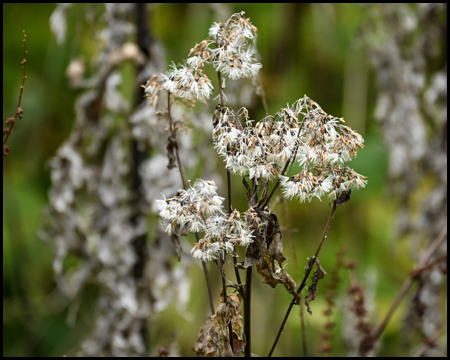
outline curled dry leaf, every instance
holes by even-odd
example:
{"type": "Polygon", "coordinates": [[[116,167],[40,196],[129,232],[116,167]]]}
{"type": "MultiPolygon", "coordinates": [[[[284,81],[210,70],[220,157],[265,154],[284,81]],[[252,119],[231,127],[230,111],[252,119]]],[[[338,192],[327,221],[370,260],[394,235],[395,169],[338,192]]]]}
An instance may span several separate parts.
{"type": "Polygon", "coordinates": [[[297,302],[300,303],[300,297],[295,291],[296,284],[290,275],[282,268],[280,262],[280,268],[276,271],[274,271],[274,257],[272,254],[271,249],[267,249],[263,246],[260,260],[257,266],[257,270],[259,274],[263,277],[263,282],[269,284],[273,288],[280,283],[282,283],[288,292],[293,295],[297,302]]]}
{"type": "Polygon", "coordinates": [[[342,192],[334,201],[335,202],[337,206],[343,205],[349,201],[350,200],[351,188],[350,190],[342,192]]]}
{"type": "Polygon", "coordinates": [[[243,327],[240,306],[242,299],[241,295],[237,294],[231,294],[226,297],[226,303],[224,303],[223,290],[222,290],[219,297],[219,304],[215,314],[208,319],[199,331],[199,335],[194,348],[197,356],[216,357],[214,356],[227,357],[239,356],[240,353],[244,353],[246,344],[243,333],[243,327]],[[233,346],[234,351],[231,349],[228,324],[231,322],[233,346]]]}
{"type": "Polygon", "coordinates": [[[269,215],[258,208],[255,209],[259,217],[254,217],[248,216],[247,221],[251,226],[255,235],[254,242],[248,246],[246,256],[243,267],[245,268],[256,265],[257,271],[263,278],[263,282],[268,284],[273,288],[281,282],[288,292],[296,299],[297,303],[300,303],[300,297],[295,291],[296,284],[290,275],[283,269],[282,264],[286,259],[282,252],[283,248],[281,230],[276,214],[269,215]],[[279,263],[279,268],[275,269],[275,260],[279,263]]]}
{"type": "Polygon", "coordinates": [[[310,302],[316,299],[318,292],[317,283],[318,285],[319,280],[323,279],[326,274],[325,270],[321,267],[320,262],[317,258],[313,257],[307,262],[305,267],[305,271],[311,269],[314,264],[314,260],[315,258],[316,269],[312,277],[312,284],[308,287],[308,292],[305,298],[305,305],[307,306],[307,310],[312,316],[312,311],[309,306],[310,302]]]}

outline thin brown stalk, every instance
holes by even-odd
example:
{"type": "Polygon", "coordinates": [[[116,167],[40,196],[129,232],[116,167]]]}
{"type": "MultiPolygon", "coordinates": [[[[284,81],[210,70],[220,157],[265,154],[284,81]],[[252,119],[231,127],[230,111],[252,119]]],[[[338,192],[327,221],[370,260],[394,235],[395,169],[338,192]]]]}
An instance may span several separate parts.
{"type": "MultiPolygon", "coordinates": [[[[176,130],[174,127],[171,115],[171,95],[168,91],[168,109],[169,125],[172,136],[174,138],[175,144],[176,156],[180,175],[184,189],[186,189],[186,183],[183,171],[181,160],[179,154],[177,141],[176,134],[176,130]]],[[[202,260],[202,265],[208,290],[210,307],[212,316],[215,312],[211,287],[209,272],[205,261],[202,260]]],[[[198,233],[195,233],[196,240],[199,242],[200,238],[198,233]]]]}
{"type": "MultiPolygon", "coordinates": [[[[223,299],[225,306],[227,303],[227,293],[226,278],[224,270],[224,260],[222,259],[221,258],[217,264],[219,266],[219,270],[221,274],[222,282],[223,299]]],[[[232,323],[230,320],[228,323],[229,340],[231,348],[234,354],[233,334],[232,329],[232,323]]]]}
{"type": "MultiPolygon", "coordinates": [[[[227,194],[228,212],[231,216],[232,211],[231,190],[231,179],[230,172],[227,168],[227,194]]],[[[220,71],[218,71],[217,74],[218,75],[219,89],[220,96],[222,108],[226,107],[225,106],[225,99],[223,91],[222,83],[222,79],[220,71]]],[[[240,277],[239,271],[237,267],[237,262],[236,257],[233,257],[233,262],[236,279],[238,284],[242,284],[240,277]]],[[[239,287],[239,292],[242,292],[241,287],[239,287]]]]}
{"type": "MultiPolygon", "coordinates": [[[[264,204],[262,205],[261,209],[264,209],[269,203],[274,193],[278,187],[280,183],[280,179],[279,177],[271,192],[264,204]]],[[[284,174],[287,169],[289,165],[290,161],[288,161],[285,165],[285,166],[282,171],[281,175],[285,175],[284,174]]]]}
{"type": "MultiPolygon", "coordinates": [[[[311,266],[305,271],[305,275],[302,282],[299,287],[296,291],[299,294],[305,287],[310,274],[314,266],[316,260],[319,254],[324,241],[327,236],[330,225],[336,211],[337,205],[336,201],[333,201],[333,206],[321,239],[315,254],[312,259],[311,266]]],[[[290,304],[281,325],[276,338],[272,347],[267,357],[271,357],[280,337],[288,318],[293,306],[295,303],[295,299],[293,299],[290,304]]]]}
{"type": "Polygon", "coordinates": [[[171,94],[172,93],[168,92],[168,108],[169,126],[171,134],[174,139],[175,143],[175,148],[177,161],[180,174],[184,190],[185,188],[186,190],[186,183],[180,158],[178,148],[176,130],[173,124],[172,118],[171,115],[171,94]]]}
{"type": "MultiPolygon", "coordinates": [[[[231,192],[231,183],[230,172],[227,168],[227,194],[228,212],[231,216],[232,211],[231,192]]],[[[224,108],[225,104],[224,95],[222,85],[222,80],[220,71],[217,72],[218,75],[219,89],[222,108],[224,108]]],[[[241,281],[239,271],[237,267],[237,261],[235,256],[233,256],[233,262],[236,279],[238,284],[241,284],[241,281]]],[[[229,326],[229,336],[230,344],[233,351],[233,339],[232,326],[230,321],[229,326]]],[[[226,287],[223,276],[222,278],[223,280],[224,301],[226,304],[226,287]]],[[[240,286],[238,291],[242,293],[242,289],[240,286]]],[[[223,271],[223,266],[221,270],[223,271]]],[[[244,306],[245,308],[245,301],[244,306]]]]}
{"type": "MultiPolygon", "coordinates": [[[[228,212],[230,215],[232,211],[231,200],[231,184],[230,173],[228,169],[227,170],[227,179],[228,199],[228,212]]],[[[235,256],[233,256],[233,262],[235,273],[236,279],[238,284],[242,284],[238,268],[237,267],[237,260],[235,256]]],[[[242,292],[242,288],[240,287],[239,286],[239,291],[243,296],[242,292]]]]}
{"type": "MultiPolygon", "coordinates": [[[[211,312],[211,316],[215,314],[215,310],[213,300],[212,290],[210,278],[209,273],[206,262],[204,261],[202,261],[202,266],[204,273],[208,291],[209,301],[210,308],[211,312]]],[[[200,238],[198,233],[195,233],[196,241],[199,242],[200,240],[200,238]]]]}
{"type": "MultiPolygon", "coordinates": [[[[380,324],[376,329],[370,336],[371,341],[374,343],[380,336],[386,327],[392,316],[411,285],[414,279],[419,273],[416,269],[415,271],[411,272],[409,277],[403,284],[397,296],[391,306],[386,315],[380,324]]],[[[430,259],[445,239],[447,235],[447,225],[437,237],[430,246],[420,262],[418,268],[423,270],[427,268],[427,264],[430,259]]]]}
{"type": "Polygon", "coordinates": [[[4,135],[3,144],[3,156],[7,156],[9,149],[6,144],[7,141],[11,133],[12,133],[15,122],[17,119],[17,117],[22,118],[23,110],[21,107],[21,104],[23,93],[25,82],[27,78],[26,73],[26,69],[27,55],[28,51],[26,49],[26,35],[24,29],[23,34],[23,42],[24,58],[21,62],[22,67],[23,71],[22,83],[20,89],[18,104],[16,112],[14,117],[6,118],[6,124],[10,126],[4,129],[3,130],[3,137],[4,135]]]}
{"type": "MultiPolygon", "coordinates": [[[[299,142],[296,148],[291,157],[286,163],[280,175],[283,176],[287,170],[290,165],[292,165],[295,160],[296,155],[300,144],[300,142],[299,142]]],[[[275,185],[270,194],[260,209],[264,209],[269,203],[274,193],[278,187],[280,183],[280,177],[278,177],[278,179],[275,185]]],[[[300,126],[298,134],[298,141],[300,141],[300,135],[303,127],[304,121],[305,120],[303,120],[300,126]]]]}
{"type": "Polygon", "coordinates": [[[438,329],[432,337],[427,339],[427,343],[416,352],[413,356],[414,357],[420,357],[424,355],[427,350],[434,345],[436,341],[445,329],[447,326],[447,321],[445,321],[443,325],[438,329]]]}

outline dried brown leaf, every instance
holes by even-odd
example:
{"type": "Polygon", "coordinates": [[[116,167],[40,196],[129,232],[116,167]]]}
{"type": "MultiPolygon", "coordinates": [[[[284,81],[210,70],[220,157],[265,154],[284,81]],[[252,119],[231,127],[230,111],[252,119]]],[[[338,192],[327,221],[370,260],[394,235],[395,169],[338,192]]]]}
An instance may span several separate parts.
{"type": "Polygon", "coordinates": [[[350,199],[351,190],[349,190],[341,193],[334,201],[335,202],[337,206],[343,205],[349,201],[350,199]]]}
{"type": "Polygon", "coordinates": [[[294,296],[298,304],[300,301],[300,297],[295,291],[296,284],[290,275],[281,267],[277,270],[274,269],[274,258],[269,251],[263,245],[260,261],[257,266],[257,270],[259,274],[263,277],[263,282],[269,284],[272,288],[276,287],[280,283],[282,283],[288,292],[294,296]]]}
{"type": "Polygon", "coordinates": [[[214,315],[208,318],[208,319],[199,331],[199,335],[194,348],[197,356],[201,356],[214,357],[212,356],[228,357],[239,356],[240,353],[244,353],[246,343],[242,331],[243,326],[240,305],[242,299],[241,295],[231,294],[226,297],[226,303],[224,303],[222,290],[219,299],[219,304],[214,315]],[[231,321],[233,347],[234,353],[231,347],[229,336],[229,324],[231,321]]]}
{"type": "Polygon", "coordinates": [[[325,270],[321,267],[320,262],[317,258],[313,257],[308,262],[305,267],[305,271],[307,271],[307,269],[312,269],[310,268],[314,265],[313,264],[315,258],[316,269],[312,277],[312,284],[308,287],[308,292],[305,298],[305,305],[307,306],[307,310],[312,316],[312,311],[309,305],[311,301],[315,300],[317,296],[318,292],[318,288],[317,285],[319,281],[319,280],[323,279],[326,274],[325,270]]]}
{"type": "Polygon", "coordinates": [[[260,216],[264,221],[263,234],[255,237],[259,239],[259,260],[256,266],[258,272],[263,278],[263,282],[268,284],[273,288],[280,283],[282,283],[288,292],[293,295],[297,302],[300,303],[300,297],[295,291],[296,284],[290,275],[283,269],[282,264],[286,259],[282,252],[283,248],[281,229],[277,218],[275,214],[266,215],[266,214],[260,211],[260,216]],[[279,265],[279,270],[275,269],[275,259],[279,265]]]}

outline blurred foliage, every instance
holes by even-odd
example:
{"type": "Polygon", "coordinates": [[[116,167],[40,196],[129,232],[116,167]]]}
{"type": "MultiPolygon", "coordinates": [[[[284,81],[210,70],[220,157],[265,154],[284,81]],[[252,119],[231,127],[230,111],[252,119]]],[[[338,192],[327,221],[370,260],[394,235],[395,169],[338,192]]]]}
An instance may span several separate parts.
{"type": "MultiPolygon", "coordinates": [[[[375,87],[364,52],[358,44],[358,31],[366,17],[364,9],[354,4],[327,5],[291,4],[159,4],[151,6],[153,36],[161,41],[166,50],[168,61],[181,62],[194,44],[204,38],[212,21],[217,21],[211,7],[230,7],[232,12],[244,11],[258,28],[257,46],[263,66],[262,75],[270,113],[306,94],[321,105],[328,113],[346,118],[346,123],[363,135],[366,145],[351,165],[356,171],[368,177],[368,188],[352,194],[352,199],[345,207],[339,208],[320,257],[322,266],[329,271],[335,264],[337,251],[345,248],[347,260],[356,260],[360,283],[367,292],[370,322],[377,325],[390,306],[399,288],[414,266],[402,242],[396,241],[395,225],[398,200],[388,195],[386,170],[388,154],[383,144],[380,131],[373,119],[375,87]]],[[[85,291],[75,324],[68,322],[69,304],[55,284],[52,267],[52,249],[38,239],[37,233],[50,182],[46,163],[70,132],[74,117],[74,102],[78,92],[69,88],[65,70],[71,59],[81,55],[90,60],[95,48],[90,26],[81,27],[80,20],[86,4],[69,9],[67,40],[60,47],[50,32],[49,19],[55,4],[3,4],[3,119],[13,115],[16,108],[21,80],[22,30],[26,30],[28,54],[27,78],[22,105],[24,117],[16,123],[8,144],[11,149],[3,164],[3,356],[49,356],[76,355],[81,338],[91,329],[97,289],[94,285],[85,291]]],[[[201,266],[190,268],[193,281],[188,311],[183,317],[172,307],[152,317],[148,322],[150,355],[156,355],[159,347],[170,348],[175,340],[181,355],[191,355],[196,336],[207,315],[207,298],[201,266]]],[[[288,216],[279,216],[284,231],[285,253],[288,257],[287,271],[299,282],[307,256],[314,253],[330,211],[327,203],[300,204],[291,201],[286,203],[288,216]]],[[[279,288],[272,289],[255,278],[253,299],[253,352],[265,356],[269,351],[290,300],[289,294],[279,288]]],[[[314,316],[306,315],[306,335],[310,354],[317,355],[326,318],[321,314],[325,308],[324,293],[329,278],[325,277],[317,299],[312,305],[314,316]]],[[[297,306],[287,323],[275,354],[287,356],[303,354],[298,310],[297,306]]],[[[402,314],[407,304],[405,300],[386,330],[379,356],[405,355],[405,349],[401,339],[402,314]]],[[[233,177],[233,205],[240,210],[246,206],[244,193],[238,177],[233,177]]],[[[342,268],[338,298],[344,299],[349,285],[348,273],[342,268]]],[[[258,98],[253,108],[249,109],[252,118],[260,119],[265,115],[258,98]]],[[[211,267],[214,294],[219,294],[220,280],[215,267],[211,267]]],[[[336,342],[333,355],[345,356],[348,350],[343,343],[336,342]]],[[[279,198],[272,211],[278,214],[285,214],[279,198]]],[[[345,324],[339,322],[333,331],[335,339],[345,324]]],[[[349,306],[339,299],[336,308],[349,306]]],[[[228,263],[227,274],[232,271],[228,263]]]]}

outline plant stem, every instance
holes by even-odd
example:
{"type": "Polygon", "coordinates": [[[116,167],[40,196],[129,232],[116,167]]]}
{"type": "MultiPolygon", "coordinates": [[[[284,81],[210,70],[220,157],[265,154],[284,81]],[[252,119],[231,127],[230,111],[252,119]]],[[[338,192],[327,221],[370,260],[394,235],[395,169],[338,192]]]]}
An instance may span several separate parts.
{"type": "Polygon", "coordinates": [[[251,357],[251,293],[252,271],[253,266],[249,266],[246,270],[245,298],[244,305],[244,331],[246,338],[245,357],[251,357]]]}
{"type": "MultiPolygon", "coordinates": [[[[301,284],[296,292],[299,294],[305,287],[310,274],[314,266],[316,260],[320,252],[322,246],[326,237],[337,207],[336,201],[333,201],[333,206],[320,242],[316,251],[315,255],[313,256],[311,266],[305,271],[305,275],[301,284]]],[[[295,303],[295,299],[293,299],[290,304],[287,311],[279,330],[277,336],[271,349],[269,353],[268,357],[271,357],[283,330],[292,308],[295,303]]]]}
{"type": "Polygon", "coordinates": [[[432,346],[439,337],[443,331],[444,331],[447,326],[447,321],[445,321],[443,325],[439,328],[431,338],[428,338],[428,340],[425,345],[414,354],[413,357],[419,357],[423,356],[426,351],[432,346]]]}
{"type": "Polygon", "coordinates": [[[186,189],[186,183],[180,158],[179,154],[175,127],[174,127],[171,115],[171,94],[172,93],[168,92],[168,108],[169,126],[173,139],[174,137],[175,145],[175,149],[178,166],[183,186],[184,189],[186,189]]]}
{"type": "MultiPolygon", "coordinates": [[[[231,216],[232,211],[231,192],[231,183],[230,172],[227,168],[227,185],[228,207],[228,212],[231,216]]],[[[225,103],[222,85],[222,80],[220,70],[216,73],[218,74],[219,90],[222,108],[224,108],[225,107],[225,103]]],[[[233,256],[233,262],[236,279],[238,284],[242,284],[240,277],[239,271],[237,267],[237,262],[236,257],[233,256]]],[[[242,289],[243,288],[239,287],[239,292],[242,293],[242,289]]]]}
{"type": "MultiPolygon", "coordinates": [[[[380,336],[386,327],[397,307],[411,285],[414,278],[420,273],[416,270],[411,272],[410,276],[403,284],[398,294],[380,325],[378,327],[370,336],[373,342],[374,343],[380,336]]],[[[417,268],[422,270],[427,269],[426,265],[432,256],[436,251],[439,247],[447,235],[447,227],[445,227],[433,242],[423,257],[417,268]]]]}
{"type": "MultiPolygon", "coordinates": [[[[176,134],[176,130],[173,125],[171,114],[171,103],[170,99],[171,95],[168,91],[168,109],[169,125],[172,136],[174,138],[176,155],[180,176],[182,181],[184,190],[187,188],[180,157],[179,154],[177,141],[176,134]]],[[[214,306],[210,281],[209,272],[205,261],[202,260],[202,265],[205,276],[209,297],[210,306],[211,310],[211,314],[214,315],[215,311],[214,306]]],[[[198,233],[194,234],[198,243],[200,239],[198,233]]]]}
{"type": "MultiPolygon", "coordinates": [[[[227,170],[227,178],[228,198],[228,212],[231,216],[232,209],[231,202],[231,184],[230,173],[228,169],[227,170]]],[[[238,284],[240,284],[242,283],[240,277],[239,270],[236,265],[237,265],[237,261],[235,256],[233,256],[233,262],[236,279],[238,284]]],[[[243,295],[241,286],[240,288],[239,286],[239,292],[243,295]]]]}
{"type": "Polygon", "coordinates": [[[8,118],[6,122],[9,126],[9,128],[3,130],[3,135],[5,136],[3,140],[3,155],[6,156],[9,150],[6,144],[9,137],[13,130],[14,125],[17,117],[22,118],[23,111],[21,107],[21,104],[23,93],[25,82],[27,78],[26,71],[27,54],[28,52],[26,49],[26,37],[25,30],[23,30],[23,43],[22,45],[24,53],[24,58],[21,62],[22,67],[23,71],[22,83],[20,89],[18,104],[16,112],[14,117],[8,118]]]}
{"type": "MultiPolygon", "coordinates": [[[[219,266],[219,270],[221,275],[222,281],[223,301],[226,306],[227,306],[227,294],[226,279],[224,269],[224,259],[220,258],[218,263],[216,264],[219,266]]],[[[233,354],[234,352],[233,336],[232,327],[232,323],[231,319],[229,319],[228,326],[229,337],[229,341],[233,354]]]]}
{"type": "MultiPolygon", "coordinates": [[[[209,273],[206,262],[202,260],[202,265],[205,277],[207,287],[208,291],[209,299],[209,303],[211,312],[211,316],[215,314],[215,310],[213,300],[212,290],[209,273]]],[[[200,238],[198,233],[195,233],[196,241],[199,242],[200,238]]]]}
{"type": "MultiPolygon", "coordinates": [[[[298,143],[296,148],[291,157],[286,163],[280,175],[284,175],[288,168],[290,164],[294,162],[300,143],[298,143]]],[[[278,187],[280,183],[280,177],[278,177],[278,179],[276,183],[269,196],[262,206],[261,209],[263,210],[269,203],[274,193],[278,187]]],[[[303,125],[305,120],[304,118],[299,129],[298,135],[297,137],[299,142],[300,135],[303,127],[303,125]]]]}
{"type": "MultiPolygon", "coordinates": [[[[231,191],[231,185],[230,172],[227,168],[227,194],[228,212],[230,216],[232,212],[231,191]]],[[[225,104],[223,91],[222,84],[222,80],[220,71],[217,72],[218,75],[219,89],[222,108],[224,108],[225,104]]],[[[237,267],[237,261],[235,256],[233,256],[233,262],[236,279],[238,284],[241,284],[241,281],[239,271],[237,267]]],[[[233,346],[233,337],[231,321],[230,320],[229,327],[229,339],[232,350],[234,351],[233,346]]],[[[225,283],[223,278],[224,297],[224,301],[226,304],[226,288],[225,283]]],[[[242,289],[243,288],[239,287],[239,292],[242,293],[242,289]]],[[[221,270],[223,272],[223,265],[221,270]]],[[[245,302],[244,305],[245,308],[245,302]]]]}
{"type": "Polygon", "coordinates": [[[210,280],[209,273],[206,262],[204,261],[202,261],[202,265],[205,276],[208,291],[209,299],[209,303],[211,312],[211,316],[215,314],[214,304],[213,303],[213,298],[212,293],[210,280]]]}

